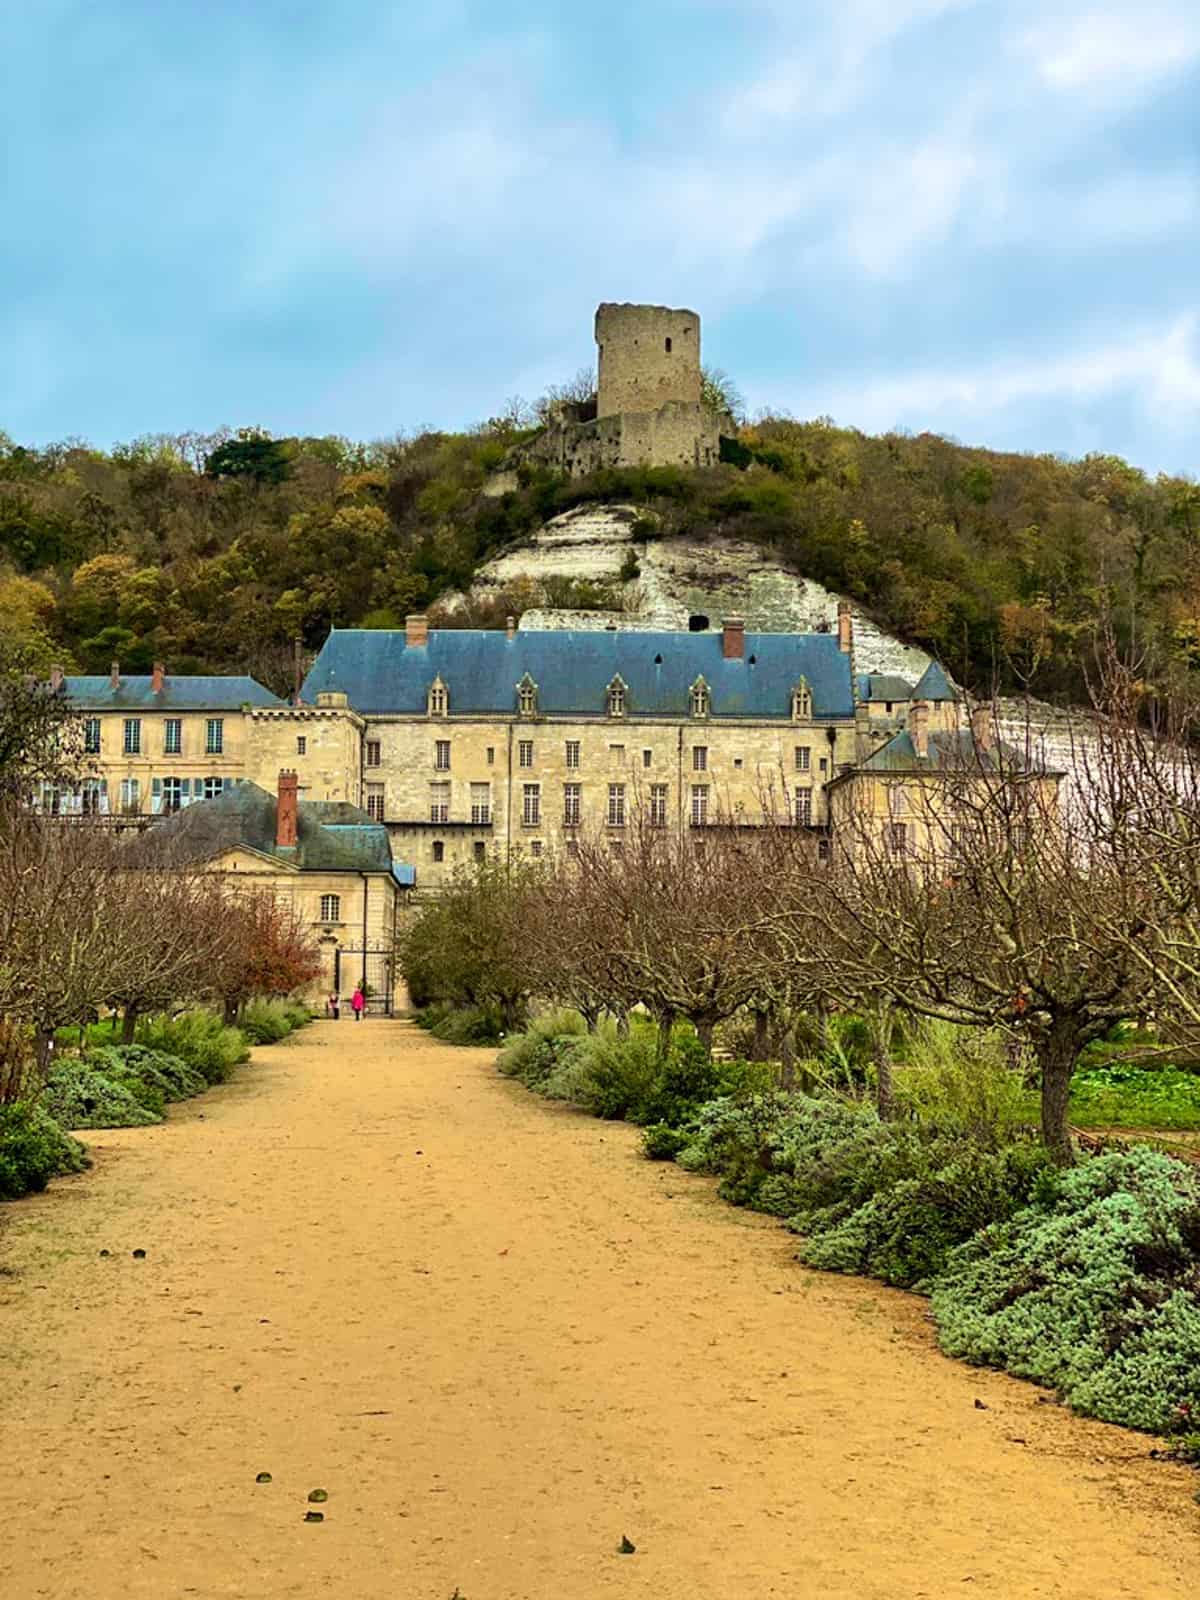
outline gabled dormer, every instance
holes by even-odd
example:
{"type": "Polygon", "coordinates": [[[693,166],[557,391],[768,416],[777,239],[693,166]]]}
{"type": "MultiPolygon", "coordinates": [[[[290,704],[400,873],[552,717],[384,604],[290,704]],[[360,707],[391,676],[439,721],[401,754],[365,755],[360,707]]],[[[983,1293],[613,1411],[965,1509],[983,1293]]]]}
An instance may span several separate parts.
{"type": "Polygon", "coordinates": [[[607,686],[606,693],[606,708],[608,716],[616,718],[625,716],[627,705],[627,686],[619,674],[614,676],[607,686]]]}
{"type": "Polygon", "coordinates": [[[439,674],[433,681],[429,687],[427,698],[427,714],[431,717],[443,717],[448,714],[449,706],[448,688],[439,674]]]}
{"type": "Polygon", "coordinates": [[[533,717],[537,715],[538,709],[538,686],[527,671],[516,687],[517,712],[521,717],[533,717]]]}

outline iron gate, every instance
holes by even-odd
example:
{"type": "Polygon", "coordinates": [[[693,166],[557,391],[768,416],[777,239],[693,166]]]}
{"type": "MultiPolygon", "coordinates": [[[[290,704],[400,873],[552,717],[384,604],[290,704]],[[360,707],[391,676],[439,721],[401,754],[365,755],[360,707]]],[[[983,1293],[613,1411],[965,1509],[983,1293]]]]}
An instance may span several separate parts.
{"type": "Polygon", "coordinates": [[[349,1012],[350,998],[356,985],[362,985],[367,1003],[365,1014],[391,1016],[393,1012],[394,959],[391,951],[380,949],[357,949],[338,948],[335,952],[334,975],[334,990],[341,1000],[344,1015],[349,1012]]]}

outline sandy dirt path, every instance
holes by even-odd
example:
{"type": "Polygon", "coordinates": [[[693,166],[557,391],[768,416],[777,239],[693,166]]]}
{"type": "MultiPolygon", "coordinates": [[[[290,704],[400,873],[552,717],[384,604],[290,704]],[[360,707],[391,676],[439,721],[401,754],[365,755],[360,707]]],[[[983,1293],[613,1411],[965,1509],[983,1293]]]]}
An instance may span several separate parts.
{"type": "Polygon", "coordinates": [[[772,1596],[891,1600],[962,1595],[1093,1599],[1195,1595],[1200,1562],[1200,1476],[1148,1460],[1148,1439],[1074,1419],[1024,1384],[945,1361],[934,1349],[921,1301],[862,1282],[806,1272],[781,1229],[719,1203],[709,1182],[639,1159],[636,1133],[548,1106],[496,1076],[490,1052],[444,1048],[402,1023],[319,1023],[157,1128],[94,1135],[95,1170],[0,1213],[0,1593],[8,1600],[226,1600],[452,1600],[697,1600],[772,1596]],[[326,1489],[325,1522],[306,1525],[307,1493],[326,1489]]]}

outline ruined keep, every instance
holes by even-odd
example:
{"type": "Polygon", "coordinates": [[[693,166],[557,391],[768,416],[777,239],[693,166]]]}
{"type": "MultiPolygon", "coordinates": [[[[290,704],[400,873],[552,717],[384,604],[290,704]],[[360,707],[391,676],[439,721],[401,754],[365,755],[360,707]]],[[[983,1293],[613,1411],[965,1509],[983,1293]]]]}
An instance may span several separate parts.
{"type": "Polygon", "coordinates": [[[598,348],[598,390],[594,417],[582,414],[582,408],[565,406],[538,436],[511,453],[488,486],[493,494],[515,486],[517,468],[524,462],[535,462],[577,477],[605,468],[641,466],[709,467],[719,461],[720,420],[701,403],[700,319],[693,310],[607,302],[596,308],[595,337],[598,348]]]}

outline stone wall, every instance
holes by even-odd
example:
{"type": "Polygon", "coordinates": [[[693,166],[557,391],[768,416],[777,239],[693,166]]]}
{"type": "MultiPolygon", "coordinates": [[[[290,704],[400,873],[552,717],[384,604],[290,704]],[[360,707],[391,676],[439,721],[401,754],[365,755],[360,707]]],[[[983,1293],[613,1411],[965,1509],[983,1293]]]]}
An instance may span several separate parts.
{"type": "MultiPolygon", "coordinates": [[[[635,466],[679,466],[691,468],[715,465],[719,458],[719,428],[716,419],[698,403],[671,401],[655,411],[623,412],[584,423],[555,422],[517,452],[517,459],[538,462],[571,476],[584,476],[599,470],[635,466]]],[[[516,486],[511,461],[489,486],[492,493],[501,493],[516,486]]]]}
{"type": "Polygon", "coordinates": [[[698,407],[701,397],[700,318],[691,310],[624,303],[602,303],[595,314],[595,337],[598,348],[598,417],[602,419],[624,413],[649,413],[673,402],[698,407]]]}

